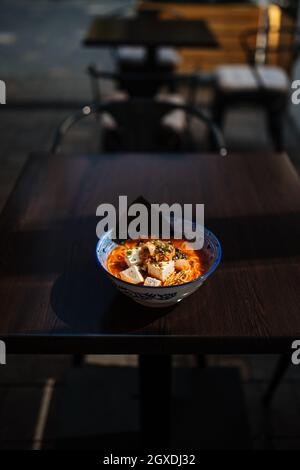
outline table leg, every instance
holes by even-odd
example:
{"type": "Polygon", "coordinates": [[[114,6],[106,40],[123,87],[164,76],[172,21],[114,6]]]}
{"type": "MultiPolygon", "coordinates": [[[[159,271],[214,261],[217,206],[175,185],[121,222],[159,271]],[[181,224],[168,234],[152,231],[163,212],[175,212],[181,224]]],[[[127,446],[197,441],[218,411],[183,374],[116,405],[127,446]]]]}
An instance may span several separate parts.
{"type": "Polygon", "coordinates": [[[141,440],[142,448],[146,449],[157,448],[165,449],[170,445],[171,391],[171,361],[172,357],[169,355],[141,355],[139,358],[139,374],[140,396],[140,418],[141,440]]]}
{"type": "Polygon", "coordinates": [[[158,63],[158,59],[157,55],[158,51],[157,47],[152,47],[150,46],[148,47],[147,48],[146,67],[148,67],[150,71],[154,72],[155,71],[156,71],[159,65],[158,63]]]}
{"type": "Polygon", "coordinates": [[[206,368],[206,356],[202,354],[197,354],[196,356],[197,366],[199,369],[203,369],[206,368]]]}

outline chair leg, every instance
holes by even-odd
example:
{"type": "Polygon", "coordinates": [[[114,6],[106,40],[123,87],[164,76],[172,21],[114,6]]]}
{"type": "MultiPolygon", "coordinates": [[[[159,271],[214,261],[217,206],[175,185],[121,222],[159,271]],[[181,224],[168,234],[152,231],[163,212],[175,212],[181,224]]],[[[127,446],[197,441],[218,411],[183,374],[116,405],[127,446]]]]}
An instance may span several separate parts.
{"type": "MultiPolygon", "coordinates": [[[[214,103],[212,109],[212,119],[215,124],[219,127],[221,131],[223,131],[224,125],[225,116],[227,107],[227,104],[225,99],[221,93],[216,93],[216,95],[214,103]]],[[[213,134],[210,131],[209,139],[210,149],[215,151],[216,146],[213,134]]]]}
{"type": "Polygon", "coordinates": [[[291,359],[290,355],[282,354],[284,355],[281,355],[277,364],[273,375],[271,381],[265,394],[263,397],[263,402],[264,406],[269,406],[271,402],[275,392],[283,376],[288,368],[290,364],[291,359]]]}
{"type": "Polygon", "coordinates": [[[215,95],[214,102],[212,108],[212,118],[216,125],[218,125],[222,130],[224,123],[224,118],[227,106],[228,106],[228,101],[230,104],[230,100],[227,99],[221,91],[217,90],[215,91],[215,95]]]}

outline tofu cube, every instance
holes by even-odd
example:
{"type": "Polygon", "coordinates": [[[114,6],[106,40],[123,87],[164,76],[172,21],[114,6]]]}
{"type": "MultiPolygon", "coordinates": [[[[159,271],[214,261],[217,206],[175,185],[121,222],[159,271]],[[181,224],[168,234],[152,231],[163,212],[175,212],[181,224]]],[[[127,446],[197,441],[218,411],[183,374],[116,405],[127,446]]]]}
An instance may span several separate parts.
{"type": "Polygon", "coordinates": [[[126,263],[129,267],[132,266],[137,265],[141,263],[140,255],[141,251],[141,248],[134,248],[130,249],[130,248],[126,251],[125,258],[126,263]]]}
{"type": "Polygon", "coordinates": [[[151,242],[149,241],[144,244],[145,249],[146,248],[147,248],[151,256],[153,256],[156,250],[156,248],[154,244],[151,242]]]}
{"type": "Polygon", "coordinates": [[[147,277],[145,280],[144,285],[147,286],[156,287],[161,286],[161,281],[157,279],[151,277],[147,277]]]}
{"type": "Polygon", "coordinates": [[[189,270],[190,268],[190,264],[188,260],[184,259],[177,259],[179,260],[175,260],[175,269],[179,271],[185,270],[189,270]]]}
{"type": "Polygon", "coordinates": [[[138,284],[144,282],[144,279],[136,265],[134,265],[120,272],[120,278],[125,281],[134,284],[138,284]]]}
{"type": "Polygon", "coordinates": [[[152,263],[148,264],[148,274],[153,277],[157,278],[163,282],[174,272],[174,261],[167,261],[169,262],[152,263]]]}

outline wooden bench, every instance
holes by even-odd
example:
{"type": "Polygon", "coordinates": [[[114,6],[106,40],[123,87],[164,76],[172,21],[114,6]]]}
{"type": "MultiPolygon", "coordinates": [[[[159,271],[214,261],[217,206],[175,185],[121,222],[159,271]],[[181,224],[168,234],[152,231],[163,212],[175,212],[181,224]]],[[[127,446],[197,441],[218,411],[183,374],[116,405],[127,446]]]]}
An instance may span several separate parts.
{"type": "MultiPolygon", "coordinates": [[[[247,58],[240,42],[240,34],[246,30],[262,26],[264,22],[264,14],[268,14],[270,24],[277,27],[282,26],[292,26],[293,20],[283,13],[278,6],[274,5],[269,6],[268,11],[256,5],[248,4],[241,5],[236,3],[228,4],[217,4],[213,5],[209,4],[175,3],[145,2],[138,7],[141,8],[161,8],[160,19],[171,19],[176,11],[177,16],[186,19],[194,20],[199,19],[205,20],[209,28],[215,36],[221,46],[215,50],[209,49],[197,49],[185,48],[179,49],[183,60],[178,65],[178,70],[182,72],[190,72],[199,69],[207,71],[214,70],[218,65],[225,64],[242,64],[247,62],[247,58]]],[[[281,54],[280,57],[273,57],[271,61],[273,65],[279,65],[287,70],[291,64],[291,57],[286,55],[281,54]]]]}
{"type": "Polygon", "coordinates": [[[147,2],[144,6],[152,5],[163,9],[160,15],[162,19],[170,19],[171,15],[168,10],[173,14],[174,10],[184,19],[204,19],[221,46],[215,50],[207,49],[184,48],[180,49],[182,60],[178,66],[178,70],[188,72],[199,69],[208,71],[214,69],[218,65],[222,63],[244,63],[246,60],[245,54],[241,47],[239,40],[240,33],[245,29],[250,28],[254,28],[258,26],[261,13],[261,8],[255,5],[240,5],[236,4],[216,5],[193,4],[163,3],[156,2],[151,4],[147,2]]]}

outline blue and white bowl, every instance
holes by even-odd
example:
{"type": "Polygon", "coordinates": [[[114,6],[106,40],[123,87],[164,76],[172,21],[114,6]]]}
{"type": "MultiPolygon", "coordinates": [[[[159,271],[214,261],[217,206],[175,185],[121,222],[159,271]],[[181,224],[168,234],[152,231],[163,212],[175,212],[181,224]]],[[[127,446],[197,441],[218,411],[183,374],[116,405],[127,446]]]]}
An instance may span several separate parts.
{"type": "Polygon", "coordinates": [[[219,264],[221,259],[222,253],[220,242],[212,232],[205,228],[204,231],[204,245],[202,249],[206,252],[206,256],[208,261],[208,269],[203,275],[191,281],[181,284],[162,287],[157,287],[132,284],[122,280],[116,277],[109,272],[107,268],[107,260],[110,253],[117,245],[111,238],[111,231],[104,233],[98,242],[96,248],[96,256],[100,266],[110,278],[119,290],[139,303],[145,306],[154,307],[168,307],[177,303],[197,290],[215,270],[219,264]]]}

